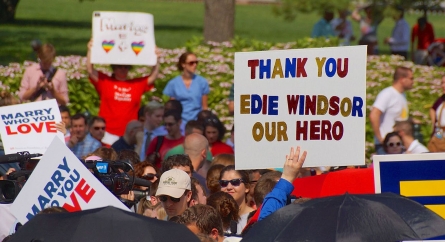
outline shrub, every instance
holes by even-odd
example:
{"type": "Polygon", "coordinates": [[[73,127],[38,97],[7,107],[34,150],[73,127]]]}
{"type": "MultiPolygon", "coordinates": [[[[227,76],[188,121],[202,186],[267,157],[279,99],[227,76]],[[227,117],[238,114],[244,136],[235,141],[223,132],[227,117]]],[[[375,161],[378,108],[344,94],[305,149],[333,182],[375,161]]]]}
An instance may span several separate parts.
{"type": "MultiPolygon", "coordinates": [[[[179,74],[175,65],[180,55],[187,50],[196,53],[200,61],[198,72],[208,80],[210,86],[209,103],[209,108],[218,114],[222,121],[230,128],[234,118],[228,115],[227,104],[227,99],[233,80],[234,66],[233,61],[234,53],[242,51],[256,51],[286,49],[329,47],[338,45],[338,39],[328,40],[323,38],[315,39],[307,38],[288,43],[274,43],[236,38],[232,42],[216,43],[212,42],[204,43],[201,38],[195,38],[187,42],[186,47],[174,49],[161,49],[160,63],[161,67],[155,89],[151,92],[144,95],[142,103],[147,103],[154,96],[162,97],[162,91],[169,80],[179,74]]],[[[427,142],[431,128],[431,123],[428,115],[429,109],[436,98],[441,95],[440,78],[444,73],[444,69],[415,65],[411,62],[404,62],[401,58],[394,56],[372,56],[368,58],[367,79],[367,114],[378,92],[391,84],[392,72],[396,66],[401,65],[412,67],[416,81],[413,89],[406,94],[409,102],[410,114],[422,122],[422,133],[427,142]]],[[[71,113],[83,112],[87,111],[94,115],[98,113],[99,101],[98,95],[88,80],[85,62],[85,57],[77,56],[58,56],[54,65],[67,71],[71,113]]],[[[11,63],[7,66],[0,66],[0,90],[5,89],[17,94],[24,69],[32,63],[26,60],[23,64],[11,63]]],[[[367,119],[366,132],[366,149],[368,162],[373,150],[373,131],[367,119]]],[[[150,73],[151,68],[144,66],[135,66],[130,72],[130,77],[136,77],[150,73]]],[[[107,66],[95,66],[99,70],[111,74],[111,69],[107,66]]]]}

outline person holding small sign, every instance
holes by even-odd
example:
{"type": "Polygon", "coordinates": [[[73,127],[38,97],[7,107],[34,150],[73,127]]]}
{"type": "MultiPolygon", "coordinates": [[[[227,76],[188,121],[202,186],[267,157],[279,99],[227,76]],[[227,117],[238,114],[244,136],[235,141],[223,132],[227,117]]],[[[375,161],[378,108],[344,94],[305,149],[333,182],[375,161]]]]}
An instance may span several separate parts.
{"type": "Polygon", "coordinates": [[[53,98],[57,100],[58,105],[65,105],[69,102],[68,93],[68,87],[67,83],[66,72],[53,66],[56,55],[56,51],[53,45],[47,43],[36,48],[39,60],[39,63],[32,64],[31,66],[27,67],[23,76],[18,96],[19,96],[22,101],[37,101],[51,99],[53,98]]]}
{"type": "Polygon", "coordinates": [[[87,64],[87,69],[91,83],[93,84],[99,95],[100,99],[99,116],[103,117],[107,123],[105,135],[102,142],[111,145],[116,141],[124,134],[127,123],[132,120],[137,119],[138,112],[141,102],[141,96],[146,92],[150,91],[153,87],[159,71],[159,60],[148,76],[141,77],[133,79],[128,79],[128,75],[131,65],[110,65],[114,73],[110,76],[96,70],[91,62],[91,50],[93,42],[92,40],[88,43],[87,64]]]}
{"type": "Polygon", "coordinates": [[[190,52],[186,52],[181,55],[177,64],[177,67],[182,73],[168,82],[162,94],[169,96],[171,99],[175,99],[180,101],[183,107],[182,118],[183,122],[186,123],[190,120],[196,120],[198,113],[202,110],[208,110],[207,97],[209,90],[209,86],[207,80],[203,77],[195,73],[199,62],[196,55],[190,52]]]}

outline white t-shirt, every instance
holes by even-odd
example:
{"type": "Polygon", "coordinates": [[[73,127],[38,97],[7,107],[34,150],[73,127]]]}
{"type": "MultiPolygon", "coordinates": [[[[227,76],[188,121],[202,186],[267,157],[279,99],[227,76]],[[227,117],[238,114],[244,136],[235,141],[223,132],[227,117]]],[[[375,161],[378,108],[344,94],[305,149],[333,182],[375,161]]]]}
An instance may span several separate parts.
{"type": "Polygon", "coordinates": [[[426,153],[430,151],[422,144],[416,139],[417,140],[414,140],[408,148],[406,152],[412,154],[417,154],[426,153]]]}
{"type": "Polygon", "coordinates": [[[393,132],[393,127],[396,121],[402,121],[407,120],[409,116],[407,100],[404,94],[399,92],[392,86],[384,89],[379,93],[372,107],[379,109],[382,113],[380,120],[380,133],[383,139],[388,133],[393,132]]]}
{"type": "MultiPolygon", "coordinates": [[[[247,224],[248,220],[249,213],[247,213],[240,216],[240,220],[237,223],[237,235],[240,235],[247,224]]],[[[230,234],[232,233],[229,227],[225,232],[226,233],[230,234]]]]}
{"type": "Polygon", "coordinates": [[[442,115],[441,116],[443,117],[439,117],[441,109],[442,109],[443,103],[443,101],[438,107],[436,110],[436,122],[438,123],[440,119],[440,124],[437,125],[440,127],[445,127],[445,110],[442,111],[442,115]]]}

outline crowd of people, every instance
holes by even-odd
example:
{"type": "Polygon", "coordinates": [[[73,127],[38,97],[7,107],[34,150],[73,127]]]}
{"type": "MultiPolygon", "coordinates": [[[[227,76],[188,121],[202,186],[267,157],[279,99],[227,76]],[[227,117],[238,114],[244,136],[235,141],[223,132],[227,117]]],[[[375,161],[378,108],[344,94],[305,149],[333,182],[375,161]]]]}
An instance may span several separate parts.
{"type": "MultiPolygon", "coordinates": [[[[319,174],[329,169],[323,168],[301,168],[307,155],[298,148],[286,155],[283,172],[271,169],[259,170],[235,170],[235,160],[234,127],[232,127],[229,138],[225,140],[226,129],[219,117],[208,109],[207,96],[209,92],[209,86],[205,78],[194,73],[199,62],[195,54],[187,52],[180,56],[177,65],[180,75],[169,81],[163,93],[171,98],[165,103],[153,99],[141,108],[141,96],[154,87],[159,69],[159,64],[146,76],[128,80],[128,72],[132,66],[124,65],[110,65],[114,73],[110,76],[96,70],[90,60],[91,41],[88,45],[87,64],[89,78],[99,95],[101,101],[98,116],[90,117],[80,113],[72,115],[67,105],[69,101],[65,71],[51,66],[55,56],[55,48],[47,43],[38,49],[39,62],[27,68],[22,81],[18,100],[9,93],[3,92],[0,101],[0,106],[13,105],[22,102],[55,99],[59,105],[62,121],[58,130],[65,133],[65,143],[80,160],[127,161],[135,168],[131,175],[152,182],[150,187],[136,186],[132,189],[147,190],[150,194],[139,199],[132,191],[119,197],[136,212],[145,216],[184,224],[204,241],[228,241],[239,240],[256,222],[289,203],[294,178],[319,174]]],[[[413,133],[415,120],[409,118],[408,103],[404,94],[412,88],[414,81],[412,69],[398,66],[394,72],[393,84],[380,92],[373,105],[369,116],[375,135],[376,153],[384,154],[419,153],[445,151],[443,139],[445,94],[439,98],[431,109],[431,117],[434,124],[433,136],[427,148],[414,138],[413,133]]],[[[328,29],[344,38],[346,44],[353,40],[352,28],[346,19],[348,12],[342,11],[339,20],[332,20],[333,14],[326,12],[322,22],[315,25],[314,34],[323,36],[328,29]]],[[[372,45],[379,20],[372,19],[372,9],[365,9],[366,16],[354,18],[364,26],[361,41],[372,45]]],[[[232,114],[234,108],[232,87],[228,108],[232,114]]],[[[407,27],[401,13],[396,26],[407,27]]],[[[13,172],[16,167],[7,167],[0,170],[3,174],[13,172]]],[[[393,46],[397,46],[398,36],[387,40],[393,46]]],[[[416,28],[417,35],[427,26],[426,22],[416,28]]],[[[403,54],[401,49],[394,49],[395,54],[403,54]]],[[[445,76],[441,81],[445,93],[445,76]]],[[[377,45],[369,50],[376,51],[377,45]]]]}
{"type": "MultiPolygon", "coordinates": [[[[384,38],[384,44],[390,45],[391,54],[403,56],[407,61],[409,56],[413,62],[420,65],[440,66],[444,66],[445,62],[445,39],[441,38],[436,39],[432,24],[428,22],[426,15],[418,18],[417,23],[411,28],[404,17],[404,8],[397,7],[393,15],[395,23],[391,36],[384,38]]],[[[348,18],[350,14],[351,19],[359,23],[360,27],[360,36],[357,43],[360,45],[367,45],[367,51],[368,55],[374,55],[379,53],[377,30],[379,25],[383,19],[383,14],[372,4],[368,4],[355,9],[352,13],[347,10],[341,10],[338,14],[338,18],[334,18],[334,13],[330,10],[324,12],[323,16],[314,26],[312,32],[311,37],[338,37],[340,40],[340,46],[346,46],[351,45],[351,42],[356,40],[353,30],[352,23],[348,18]],[[359,14],[362,10],[364,14],[359,14]]]]}

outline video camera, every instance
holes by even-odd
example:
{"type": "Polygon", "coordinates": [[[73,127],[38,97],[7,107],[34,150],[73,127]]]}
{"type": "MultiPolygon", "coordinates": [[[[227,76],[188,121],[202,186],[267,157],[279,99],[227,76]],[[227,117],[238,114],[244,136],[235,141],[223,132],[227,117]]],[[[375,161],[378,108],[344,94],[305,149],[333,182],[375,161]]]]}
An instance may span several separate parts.
{"type": "Polygon", "coordinates": [[[149,192],[149,189],[152,183],[143,179],[128,175],[131,170],[134,175],[134,169],[132,165],[128,162],[124,161],[113,161],[113,162],[98,160],[92,161],[85,161],[84,163],[87,168],[91,170],[98,180],[111,192],[117,196],[124,194],[128,194],[132,190],[135,194],[135,200],[139,201],[138,197],[148,196],[149,192]],[[147,187],[147,190],[136,190],[132,189],[135,185],[138,186],[147,187]]]}
{"type": "MultiPolygon", "coordinates": [[[[21,189],[24,185],[26,181],[29,177],[32,171],[21,170],[13,172],[7,176],[7,180],[0,180],[0,203],[12,203],[19,193],[21,189]]],[[[4,155],[0,156],[0,164],[10,163],[14,163],[19,162],[19,167],[23,169],[28,161],[33,158],[41,156],[41,154],[31,154],[26,151],[22,152],[19,152],[15,154],[4,155]]]]}
{"type": "MultiPolygon", "coordinates": [[[[123,194],[127,194],[131,191],[133,191],[135,195],[135,201],[139,201],[143,197],[149,195],[149,189],[152,183],[143,179],[130,176],[127,172],[132,171],[134,175],[134,169],[132,165],[125,161],[109,161],[95,160],[93,161],[82,161],[84,164],[105,187],[113,194],[118,197],[123,194]],[[148,188],[145,190],[131,190],[133,189],[134,185],[148,188]]],[[[7,180],[0,180],[0,203],[12,203],[18,195],[21,189],[33,171],[25,170],[21,170],[10,173],[7,177],[7,180]]],[[[19,162],[22,169],[27,161],[32,158],[41,156],[41,154],[31,154],[28,152],[18,152],[20,153],[0,156],[0,164],[5,163],[12,163],[19,162]]]]}

